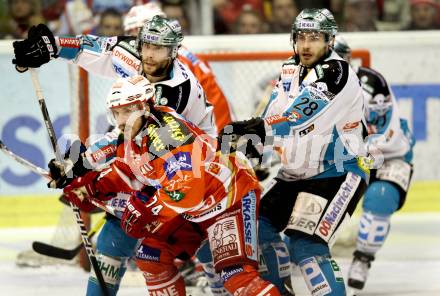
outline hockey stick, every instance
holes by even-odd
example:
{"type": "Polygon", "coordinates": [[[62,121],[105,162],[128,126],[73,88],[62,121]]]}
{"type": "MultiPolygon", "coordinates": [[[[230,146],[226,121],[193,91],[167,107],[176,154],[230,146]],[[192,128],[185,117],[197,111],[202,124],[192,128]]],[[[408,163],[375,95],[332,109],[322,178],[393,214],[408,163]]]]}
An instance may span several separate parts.
{"type": "MultiPolygon", "coordinates": [[[[77,223],[80,229],[81,237],[83,241],[84,246],[90,262],[99,284],[102,291],[103,295],[107,296],[109,293],[107,288],[101,271],[92,246],[87,235],[87,230],[81,217],[79,208],[72,203],[70,203],[77,223]]],[[[29,70],[38,101],[40,107],[46,127],[51,143],[53,149],[57,160],[63,163],[63,160],[61,156],[58,148],[57,141],[53,126],[51,121],[49,115],[43,95],[36,71],[31,68],[29,70]]]]}
{"type": "MultiPolygon", "coordinates": [[[[82,242],[73,249],[66,249],[62,248],[42,242],[34,241],[32,245],[33,250],[38,253],[44,255],[51,257],[67,260],[70,260],[77,256],[82,248],[83,244],[82,242]]],[[[87,234],[90,240],[101,228],[105,222],[105,216],[103,216],[94,226],[87,234]]]]}
{"type": "MultiPolygon", "coordinates": [[[[48,171],[34,164],[20,156],[9,150],[7,146],[0,140],[0,149],[6,154],[14,160],[21,164],[25,167],[31,170],[35,173],[49,180],[52,180],[48,171]]],[[[121,219],[122,213],[117,211],[112,207],[99,200],[90,197],[86,197],[92,204],[106,212],[116,217],[121,219]]],[[[63,201],[63,203],[70,203],[66,200],[63,201]]]]}
{"type": "Polygon", "coordinates": [[[12,152],[0,139],[0,149],[8,156],[14,160],[21,164],[35,173],[40,175],[47,179],[51,179],[49,173],[45,170],[37,166],[25,159],[12,152]]]}

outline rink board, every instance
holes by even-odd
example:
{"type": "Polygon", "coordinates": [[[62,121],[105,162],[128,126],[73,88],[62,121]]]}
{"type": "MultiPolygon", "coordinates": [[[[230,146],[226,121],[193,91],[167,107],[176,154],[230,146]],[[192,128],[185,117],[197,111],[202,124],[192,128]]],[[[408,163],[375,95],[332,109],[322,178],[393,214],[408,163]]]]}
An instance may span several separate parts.
{"type": "MultiPolygon", "coordinates": [[[[17,227],[46,226],[55,225],[58,220],[59,214],[63,206],[58,200],[58,195],[28,195],[20,196],[0,196],[0,207],[2,210],[2,214],[0,217],[0,227],[17,227]]],[[[422,181],[417,181],[412,184],[405,205],[399,213],[429,212],[440,212],[440,182],[422,181]]]]}

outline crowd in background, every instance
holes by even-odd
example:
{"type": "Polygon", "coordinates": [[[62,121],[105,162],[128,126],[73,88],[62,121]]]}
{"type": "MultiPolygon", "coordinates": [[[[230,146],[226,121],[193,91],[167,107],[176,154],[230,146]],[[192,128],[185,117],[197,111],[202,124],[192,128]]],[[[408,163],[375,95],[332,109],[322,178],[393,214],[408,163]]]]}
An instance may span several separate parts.
{"type": "MultiPolygon", "coordinates": [[[[212,4],[213,28],[214,34],[250,34],[273,33],[286,33],[290,32],[292,22],[298,13],[305,8],[318,7],[330,9],[334,14],[340,27],[340,31],[344,32],[390,30],[431,30],[440,29],[440,0],[210,0],[212,4]]],[[[0,38],[12,38],[16,39],[25,38],[28,28],[39,23],[46,23],[56,35],[74,35],[84,33],[89,33],[102,36],[123,35],[123,20],[124,16],[132,6],[150,2],[155,2],[161,5],[163,10],[169,18],[175,18],[179,20],[186,35],[199,34],[200,19],[200,10],[201,2],[206,0],[164,0],[160,1],[136,0],[2,0],[0,8],[0,38]]]]}

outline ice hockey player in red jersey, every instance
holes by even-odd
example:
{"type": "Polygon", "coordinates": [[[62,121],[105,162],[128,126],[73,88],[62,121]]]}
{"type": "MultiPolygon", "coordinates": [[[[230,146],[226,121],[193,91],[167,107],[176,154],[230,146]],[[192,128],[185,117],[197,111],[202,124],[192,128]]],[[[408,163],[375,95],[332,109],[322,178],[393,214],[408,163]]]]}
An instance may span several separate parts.
{"type": "Polygon", "coordinates": [[[109,165],[97,171],[93,170],[73,180],[64,190],[69,199],[81,207],[89,205],[85,196],[92,196],[105,200],[110,199],[122,191],[128,198],[121,222],[123,230],[133,238],[144,238],[136,253],[138,266],[143,271],[150,295],[162,295],[171,291],[177,295],[185,295],[183,279],[174,265],[174,257],[187,258],[192,255],[204,240],[208,240],[216,272],[220,273],[226,289],[234,295],[280,295],[274,285],[261,279],[257,271],[257,222],[260,193],[258,182],[245,156],[239,151],[224,155],[217,147],[216,141],[168,107],[153,105],[153,90],[148,80],[141,76],[119,79],[112,87],[107,103],[109,114],[115,121],[117,127],[121,132],[118,141],[115,160],[109,165]]]}

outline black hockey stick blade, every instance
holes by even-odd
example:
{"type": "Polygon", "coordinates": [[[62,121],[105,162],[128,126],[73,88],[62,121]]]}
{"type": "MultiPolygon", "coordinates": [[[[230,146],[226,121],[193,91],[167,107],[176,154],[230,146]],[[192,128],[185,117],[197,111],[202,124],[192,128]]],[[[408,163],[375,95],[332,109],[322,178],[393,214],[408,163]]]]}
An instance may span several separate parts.
{"type": "MultiPolygon", "coordinates": [[[[70,260],[74,258],[80,251],[83,245],[82,241],[78,246],[73,249],[65,249],[52,245],[43,242],[35,241],[32,244],[32,249],[36,252],[40,254],[48,256],[66,260],[70,260]]],[[[97,222],[96,222],[92,229],[87,234],[88,238],[90,239],[99,231],[106,221],[105,217],[103,217],[97,222]]]]}
{"type": "Polygon", "coordinates": [[[70,250],[61,248],[51,245],[47,244],[43,242],[33,241],[32,246],[33,250],[38,253],[44,255],[51,257],[67,260],[70,260],[74,258],[78,254],[80,250],[83,246],[82,244],[79,245],[75,248],[70,250]]]}

